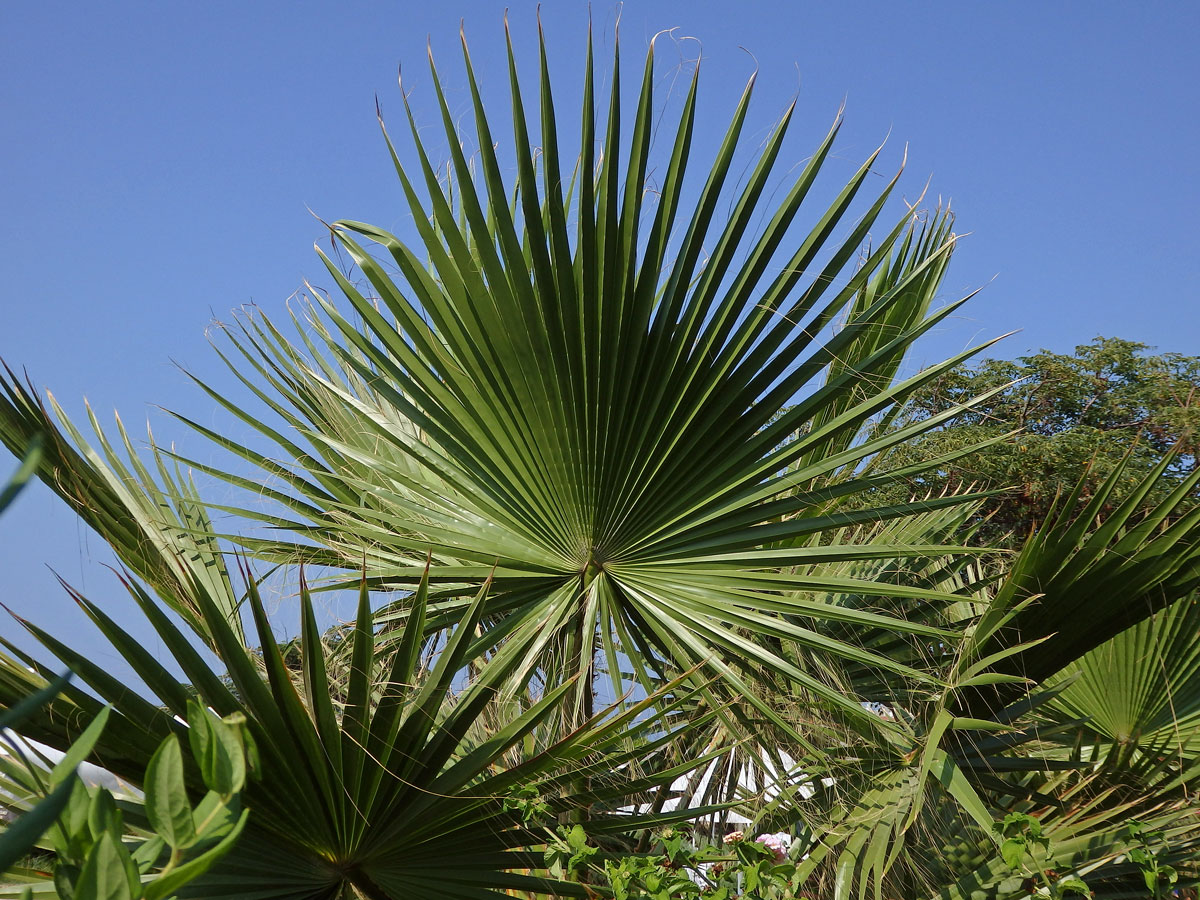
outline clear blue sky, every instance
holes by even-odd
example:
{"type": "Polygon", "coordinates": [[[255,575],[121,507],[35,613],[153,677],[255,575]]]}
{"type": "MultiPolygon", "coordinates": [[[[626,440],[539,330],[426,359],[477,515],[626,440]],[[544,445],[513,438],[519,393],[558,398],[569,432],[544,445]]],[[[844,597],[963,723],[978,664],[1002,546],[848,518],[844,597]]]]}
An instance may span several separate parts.
{"type": "MultiPolygon", "coordinates": [[[[0,355],[77,411],[85,394],[103,414],[117,407],[132,426],[151,413],[160,436],[187,438],[148,406],[159,403],[205,420],[206,402],[173,367],[171,359],[219,380],[219,367],[203,336],[209,318],[251,301],[276,314],[303,279],[324,274],[310,248],[322,229],[307,211],[406,228],[401,200],[374,122],[375,95],[401,133],[396,69],[402,63],[419,120],[437,126],[424,60],[429,38],[454,104],[465,112],[464,82],[456,51],[461,17],[486,91],[502,96],[502,2],[119,2],[100,3],[8,3],[0,6],[0,107],[3,113],[0,245],[5,267],[0,355]]],[[[650,37],[665,28],[700,40],[660,43],[661,88],[668,89],[672,57],[687,71],[702,47],[702,117],[696,143],[714,142],[745,80],[757,64],[760,84],[750,122],[760,135],[795,94],[800,102],[791,153],[802,160],[845,99],[847,120],[833,172],[846,175],[889,133],[885,169],[909,149],[906,192],[911,198],[931,176],[931,193],[952,198],[960,230],[969,231],[946,281],[946,300],[987,285],[980,297],[932,339],[929,360],[980,339],[1023,328],[995,352],[1014,356],[1043,346],[1064,351],[1099,334],[1139,340],[1172,351],[1200,355],[1197,306],[1200,114],[1200,3],[881,3],[631,2],[621,12],[622,47],[631,80],[650,37]]],[[[5,602],[45,623],[63,622],[68,636],[83,634],[43,561],[99,598],[117,597],[101,551],[39,487],[0,519],[5,602]]],[[[588,8],[583,2],[558,2],[542,10],[560,102],[578,92],[588,8]]],[[[534,4],[508,0],[519,57],[533,74],[534,4]]],[[[599,45],[608,48],[617,6],[592,4],[599,45]]]]}

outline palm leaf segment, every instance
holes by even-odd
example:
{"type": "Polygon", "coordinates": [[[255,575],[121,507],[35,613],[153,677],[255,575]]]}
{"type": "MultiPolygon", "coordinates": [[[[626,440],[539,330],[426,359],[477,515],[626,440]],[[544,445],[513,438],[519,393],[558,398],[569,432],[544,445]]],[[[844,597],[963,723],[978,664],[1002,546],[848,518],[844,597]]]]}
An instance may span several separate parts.
{"type": "MultiPolygon", "coordinates": [[[[628,135],[622,114],[619,56],[614,59],[606,124],[598,122],[588,47],[577,174],[567,186],[543,43],[540,86],[540,152],[535,150],[509,45],[516,182],[508,186],[463,43],[477,136],[477,165],[468,160],[435,72],[433,84],[449,143],[451,186],[440,181],[408,110],[417,161],[409,167],[388,141],[421,241],[419,251],[379,228],[343,220],[331,232],[370,288],[364,292],[327,257],[328,270],[355,312],[349,317],[317,293],[312,312],[317,336],[294,346],[266,319],[254,318],[233,341],[253,364],[244,381],[308,441],[303,447],[265,423],[258,426],[295,461],[299,471],[209,433],[282,480],[283,518],[250,507],[238,511],[299,532],[301,540],[244,539],[258,554],[359,568],[365,555],[373,584],[411,585],[432,553],[434,581],[461,585],[496,579],[487,614],[537,624],[540,641],[565,649],[567,672],[589,667],[595,640],[617,672],[619,651],[629,651],[637,678],[650,684],[656,659],[684,670],[708,661],[734,682],[739,676],[717,656],[767,666],[855,714],[862,710],[776,653],[739,636],[751,631],[869,664],[904,668],[818,634],[812,624],[835,619],[911,633],[933,629],[805,598],[808,591],[937,600],[928,590],[822,574],[827,562],[943,553],[934,547],[817,546],[824,529],[914,512],[913,506],[827,516],[830,502],[889,480],[887,472],[849,479],[860,461],[914,434],[912,428],[857,441],[865,422],[963,358],[953,358],[911,379],[892,382],[899,355],[955,307],[926,316],[954,242],[946,215],[920,225],[910,213],[881,233],[878,219],[897,180],[892,179],[856,220],[850,212],[876,164],[874,153],[799,239],[792,226],[831,150],[840,119],[756,232],[793,110],[786,111],[740,186],[730,184],[754,80],[748,85],[691,210],[684,207],[696,105],[696,80],[686,96],[658,191],[648,191],[654,77],[651,47],[628,135]],[[875,252],[860,254],[869,233],[875,252]]],[[[431,606],[431,621],[453,620],[465,598],[431,606]]],[[[248,423],[260,417],[211,392],[248,423]]]]}
{"type": "Polygon", "coordinates": [[[5,377],[0,375],[0,442],[22,458],[34,447],[39,447],[36,475],[108,543],[123,566],[146,582],[210,647],[213,643],[195,595],[202,592],[218,605],[223,620],[241,634],[237,597],[230,586],[222,547],[191,479],[161,455],[155,455],[156,473],[152,473],[135,452],[134,441],[117,418],[117,446],[104,434],[89,406],[87,413],[96,441],[91,445],[50,396],[48,409],[31,384],[24,383],[5,365],[5,377]]]}

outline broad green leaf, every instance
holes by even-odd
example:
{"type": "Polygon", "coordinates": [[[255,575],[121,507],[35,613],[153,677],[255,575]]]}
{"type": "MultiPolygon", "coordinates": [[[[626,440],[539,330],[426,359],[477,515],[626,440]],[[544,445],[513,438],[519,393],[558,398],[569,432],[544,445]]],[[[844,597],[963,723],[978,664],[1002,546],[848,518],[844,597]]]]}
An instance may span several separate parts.
{"type": "Polygon", "coordinates": [[[1006,864],[1013,870],[1020,870],[1022,865],[1026,850],[1026,843],[1024,838],[1006,838],[1002,843],[1000,849],[1001,854],[1006,864]]]}
{"type": "Polygon", "coordinates": [[[193,755],[200,769],[205,785],[217,794],[228,797],[241,790],[245,780],[245,757],[242,741],[238,729],[242,726],[228,724],[195,701],[191,701],[188,706],[189,740],[193,755]]]}
{"type": "Polygon", "coordinates": [[[147,768],[145,783],[145,810],[151,825],[169,846],[176,850],[185,849],[195,842],[196,835],[191,806],[186,789],[182,753],[178,739],[172,735],[166,739],[151,759],[147,768]]]}
{"type": "Polygon", "coordinates": [[[105,832],[90,851],[81,871],[73,900],[137,900],[136,892],[139,884],[137,871],[128,853],[113,834],[105,832]]]}
{"type": "Polygon", "coordinates": [[[177,867],[169,873],[160,876],[144,884],[142,889],[144,900],[165,900],[185,885],[201,876],[230,851],[242,833],[250,812],[245,810],[227,835],[217,844],[177,867]]]}
{"type": "Polygon", "coordinates": [[[94,840],[98,840],[103,833],[110,832],[119,837],[123,832],[123,818],[111,794],[106,789],[100,788],[94,793],[88,812],[88,827],[94,840]]]}
{"type": "Polygon", "coordinates": [[[209,791],[196,806],[193,812],[193,820],[196,825],[197,841],[205,841],[224,836],[235,823],[238,814],[233,808],[236,804],[229,803],[214,791],[209,791]]]}

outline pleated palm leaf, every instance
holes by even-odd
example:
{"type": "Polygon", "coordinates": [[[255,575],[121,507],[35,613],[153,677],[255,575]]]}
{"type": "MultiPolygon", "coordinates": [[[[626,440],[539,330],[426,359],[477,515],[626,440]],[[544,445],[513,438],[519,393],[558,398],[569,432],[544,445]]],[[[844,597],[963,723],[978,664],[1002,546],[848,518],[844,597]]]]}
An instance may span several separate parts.
{"type": "MultiPolygon", "coordinates": [[[[802,696],[789,695],[786,684],[774,683],[765,672],[754,683],[769,703],[814,745],[813,750],[791,744],[765,721],[759,723],[753,742],[718,718],[680,735],[673,751],[680,756],[722,753],[713,763],[697,768],[686,782],[679,802],[732,802],[736,811],[754,823],[746,831],[792,830],[800,843],[798,872],[805,895],[845,898],[869,896],[925,896],[996,853],[990,834],[996,809],[981,794],[979,782],[956,755],[963,740],[970,745],[994,732],[1013,733],[1011,723],[977,721],[953,715],[957,691],[997,680],[1024,681],[988,671],[998,661],[980,656],[990,633],[977,625],[990,597],[974,583],[979,576],[938,560],[907,573],[912,583],[935,589],[974,587],[974,613],[968,617],[961,608],[937,610],[939,624],[957,629],[953,639],[925,647],[926,667],[937,672],[940,689],[895,679],[890,683],[850,664],[826,675],[850,694],[865,698],[866,719],[851,719],[805,704],[802,696]],[[955,854],[967,857],[965,863],[938,865],[935,857],[957,842],[966,842],[955,854]]],[[[875,532],[929,537],[958,529],[974,510],[969,505],[878,525],[875,532]]],[[[895,648],[894,635],[861,633],[855,641],[880,652],[895,648]]],[[[856,604],[863,598],[851,595],[830,595],[826,602],[856,604]]],[[[933,618],[929,610],[915,609],[907,616],[920,621],[933,618]]],[[[993,616],[987,628],[1002,628],[1012,616],[993,616]]],[[[877,563],[852,561],[846,567],[872,566],[877,563]]],[[[704,709],[705,698],[696,698],[696,709],[704,709]]],[[[983,767],[980,760],[968,759],[966,765],[983,767]]],[[[719,827],[726,813],[713,816],[719,827]]]]}
{"type": "MultiPolygon", "coordinates": [[[[1200,585],[1200,510],[1191,507],[1200,482],[1200,470],[1179,482],[1156,508],[1143,514],[1138,511],[1151,491],[1155,489],[1173,458],[1168,455],[1130,491],[1117,493],[1125,467],[1119,466],[1085,503],[1081,497],[1087,481],[1081,480],[1075,492],[1061,503],[1037,532],[1031,535],[998,586],[995,610],[1002,612],[1021,607],[1007,628],[994,634],[991,650],[999,652],[1020,642],[1027,646],[1018,654],[1008,656],[998,670],[1042,683],[1132,626],[1192,595],[1200,585]]],[[[1001,685],[962,696],[964,714],[985,718],[1020,695],[1021,689],[1001,685]]]]}
{"type": "MultiPolygon", "coordinates": [[[[1189,507],[1200,478],[1188,477],[1161,505],[1145,515],[1136,511],[1171,463],[1168,457],[1122,497],[1116,492],[1122,473],[1119,468],[1086,503],[1071,495],[1025,545],[987,600],[979,602],[979,626],[988,630],[981,650],[990,661],[984,681],[959,691],[948,709],[970,721],[991,722],[1005,730],[978,732],[948,750],[997,820],[1014,811],[1039,816],[1053,845],[1053,867],[1085,874],[1100,896],[1135,896],[1144,888],[1137,866],[1122,858],[1132,845],[1126,826],[1135,819],[1168,835],[1162,861],[1178,865],[1194,860],[1200,841],[1193,796],[1200,787],[1200,766],[1196,758],[1195,668],[1197,537],[1200,519],[1189,507]]],[[[950,898],[1015,889],[1014,874],[994,855],[978,866],[969,865],[935,895],[950,898]]]]}
{"type": "MultiPolygon", "coordinates": [[[[1136,819],[1168,835],[1163,860],[1181,867],[1200,847],[1192,797],[1200,786],[1200,768],[1192,749],[1195,739],[1195,604],[1190,594],[1158,614],[1153,609],[1176,590],[1187,590],[1194,562],[1194,517],[1186,511],[1189,484],[1147,520],[1131,515],[1161,470],[1121,498],[1112,484],[1070,518],[1066,511],[1048,524],[1000,578],[974,565],[932,566],[925,576],[958,583],[959,606],[939,611],[947,628],[957,620],[962,638],[934,649],[945,690],[931,691],[897,680],[895,695],[879,695],[888,685],[846,665],[840,677],[853,676],[857,694],[882,699],[895,728],[873,730],[831,720],[809,710],[805,730],[828,737],[820,755],[795,760],[781,800],[759,810],[766,828],[795,827],[805,844],[805,891],[841,898],[879,891],[884,896],[1021,896],[1019,878],[998,855],[989,824],[1015,811],[1039,816],[1053,844],[1053,867],[1086,874],[1112,896],[1130,896],[1142,875],[1123,856],[1132,846],[1125,825],[1136,819]],[[1067,612],[1039,607],[1060,601],[1070,609],[1087,597],[1093,611],[1086,635],[1033,632],[1030,623],[1067,612]],[[1056,654],[1061,663],[1038,683],[1019,674],[1025,660],[1048,666],[1056,654]],[[1033,572],[1047,573],[1044,595],[1029,591],[1033,572]],[[1083,649],[1103,631],[1119,632],[1089,652],[1083,649]],[[1102,551],[1116,544],[1121,554],[1110,560],[1102,551]],[[1060,575],[1071,570],[1079,586],[1060,575]],[[1123,622],[1144,620],[1122,632],[1123,622]]],[[[948,518],[970,507],[907,520],[905,526],[948,518]]],[[[856,643],[877,650],[881,646],[864,634],[856,643]]]]}
{"type": "MultiPolygon", "coordinates": [[[[101,434],[98,453],[9,373],[0,407],[0,440],[19,454],[46,433],[39,474],[94,526],[142,581],[129,588],[198,694],[219,713],[245,712],[263,756],[263,781],[245,794],[253,815],[242,850],[201,889],[207,897],[496,896],[505,888],[583,893],[534,874],[539,836],[505,800],[526,784],[550,798],[552,818],[587,806],[592,833],[626,831],[651,821],[610,813],[659,779],[687,773],[744,736],[747,723],[793,743],[813,779],[829,771],[837,778],[806,825],[814,843],[805,868],[836,895],[966,896],[1013,880],[988,847],[988,823],[1011,810],[1043,814],[1068,866],[1107,866],[1119,853],[1122,818],[1144,815],[1194,849],[1197,835],[1178,819],[1198,769],[1159,707],[1151,710],[1142,669],[1127,685],[1143,711],[1125,722],[1149,742],[1103,765],[1072,737],[1121,744],[1123,730],[1087,704],[1086,675],[1126,641],[1179,662],[1184,689],[1194,662],[1182,644],[1190,612],[1136,625],[1200,585],[1200,512],[1174,517],[1200,472],[1146,518],[1134,518],[1152,479],[1119,501],[1116,474],[1088,503],[1071,496],[996,581],[974,570],[953,531],[964,496],[879,505],[871,492],[947,459],[889,470],[886,452],[959,412],[908,425],[892,416],[908,395],[970,354],[904,377],[905,351],[957,306],[929,313],[954,245],[949,216],[883,218],[896,179],[863,200],[878,154],[871,156],[806,231],[796,226],[830,157],[840,118],[774,207],[766,202],[792,113],[786,112],[739,184],[732,184],[753,82],[747,86],[720,147],[692,185],[697,82],[689,87],[656,191],[646,189],[653,162],[653,47],[631,117],[623,115],[618,56],[604,124],[597,115],[591,47],[587,49],[579,157],[564,168],[543,45],[536,122],[528,116],[510,48],[514,179],[497,147],[463,43],[478,151],[468,156],[435,71],[432,80],[448,143],[450,180],[439,178],[410,109],[414,162],[387,143],[419,236],[414,246],[372,225],[340,220],[329,231],[338,253],[324,259],[345,303],[312,290],[291,337],[256,313],[230,331],[229,363],[270,416],[206,387],[210,395],[278,448],[268,453],[191,423],[255,470],[198,467],[255,495],[226,507],[263,528],[230,536],[271,562],[305,561],[342,570],[325,587],[362,581],[358,618],[344,652],[348,683],[333,686],[307,589],[301,598],[300,672],[281,655],[253,584],[246,594],[262,656],[248,650],[219,543],[195,490],[159,449],[151,466],[121,458],[101,434]],[[634,684],[651,696],[595,721],[593,679],[602,668],[619,696],[634,684]],[[205,663],[159,606],[172,608],[228,668],[225,681],[205,663]],[[1057,708],[1028,679],[1063,679],[1070,665],[1085,673],[1075,694],[1061,683],[1057,708]],[[961,837],[963,859],[932,871],[920,855],[941,852],[961,837]],[[679,694],[681,682],[716,677],[723,690],[679,694]],[[387,609],[371,611],[366,587],[396,591],[387,609]],[[891,703],[896,721],[885,722],[862,701],[891,703]],[[780,697],[809,711],[804,721],[781,712],[780,697]],[[673,732],[676,712],[689,722],[688,744],[673,732]],[[740,698],[738,721],[724,715],[731,690],[740,698]],[[421,648],[438,648],[432,668],[421,668],[421,648]]],[[[95,605],[76,597],[162,703],[155,705],[34,625],[31,633],[82,677],[33,726],[29,736],[61,747],[104,700],[115,706],[99,761],[136,778],[190,693],[95,605]]],[[[13,704],[51,674],[13,647],[0,670],[0,703],[13,704]]]]}
{"type": "MultiPolygon", "coordinates": [[[[857,767],[840,769],[810,797],[781,804],[769,820],[773,827],[799,818],[800,839],[807,841],[801,870],[808,893],[841,898],[872,896],[937,897],[1025,897],[1029,870],[1012,869],[1001,856],[989,824],[1017,812],[1038,817],[1051,846],[1035,868],[1085,876],[1098,897],[1143,897],[1142,872],[1127,856],[1139,843],[1128,832],[1131,821],[1163,835],[1156,851],[1162,864],[1176,866],[1186,885],[1200,876],[1195,864],[1200,838],[1193,797],[1200,786],[1200,764],[1185,748],[1195,726],[1182,704],[1178,721],[1132,746],[1129,741],[1096,742],[1113,724],[1104,716],[1145,682],[1176,688],[1183,699],[1187,672],[1176,680],[1162,677],[1163,653],[1149,652],[1136,661],[1124,655],[1127,675],[1107,673],[1115,700],[1103,695],[1104,675],[1093,671],[1096,693],[1082,691],[1063,701],[1074,683],[1057,675],[1048,686],[1027,683],[1024,696],[984,721],[955,715],[954,690],[924,703],[892,708],[909,743],[898,741],[894,732],[875,742],[866,734],[846,747],[857,756],[857,767]]],[[[968,690],[979,684],[1019,684],[1021,679],[996,672],[998,660],[984,657],[946,673],[946,682],[968,690]]],[[[1149,620],[1108,642],[1123,647],[1175,648],[1174,662],[1191,655],[1171,639],[1183,631],[1172,616],[1170,632],[1157,642],[1145,636],[1149,620]]],[[[1143,693],[1147,721],[1161,715],[1160,699],[1143,693]]],[[[1082,659],[1112,660],[1121,650],[1107,644],[1082,659]]],[[[1005,653],[1010,660],[1031,648],[1013,645],[1005,653]]],[[[819,784],[814,778],[805,784],[808,794],[819,784]]],[[[988,647],[987,635],[979,635],[978,647],[988,647]]],[[[1008,622],[1020,616],[1020,609],[1009,611],[1008,622]]]]}
{"type": "Polygon", "coordinates": [[[1193,757],[1200,751],[1200,644],[1200,605],[1192,595],[1114,637],[1059,672],[1048,681],[1048,686],[1064,685],[1052,704],[1065,718],[1085,720],[1094,737],[1120,752],[1169,753],[1193,757]]]}
{"type": "MultiPolygon", "coordinates": [[[[530,122],[510,48],[515,180],[507,184],[468,56],[464,53],[477,133],[473,167],[434,71],[433,84],[447,137],[453,186],[440,180],[409,111],[416,162],[408,165],[388,142],[420,239],[417,248],[374,226],[342,220],[330,237],[357,269],[351,274],[325,259],[346,306],[313,292],[309,331],[294,344],[258,313],[232,334],[234,369],[283,424],[212,390],[212,396],[279,446],[283,458],[206,433],[273,477],[224,474],[256,495],[236,512],[288,532],[237,537],[252,552],[274,560],[303,559],[356,571],[365,559],[371,585],[409,589],[432,554],[431,628],[454,621],[467,601],[463,588],[493,576],[486,621],[511,629],[533,619],[543,624],[542,671],[552,682],[591,671],[594,651],[649,689],[660,675],[705,664],[743,694],[745,671],[760,665],[849,715],[863,714],[858,704],[750,634],[919,679],[913,668],[820,634],[821,623],[837,620],[932,638],[932,625],[811,599],[828,591],[949,603],[955,598],[893,580],[826,575],[824,563],[953,553],[958,548],[868,544],[824,545],[818,536],[832,529],[952,505],[956,497],[837,514],[831,501],[887,483],[898,473],[853,474],[865,459],[918,433],[916,426],[860,440],[865,425],[968,353],[896,381],[904,351],[957,307],[927,314],[955,242],[945,214],[921,224],[910,211],[889,225],[881,217],[896,180],[855,209],[878,159],[872,154],[805,233],[794,227],[833,146],[839,119],[774,209],[765,205],[792,113],[785,112],[740,186],[730,185],[754,80],[748,85],[714,159],[706,159],[689,209],[697,83],[687,93],[657,191],[648,191],[654,99],[653,47],[631,117],[623,110],[619,57],[614,56],[606,123],[598,122],[588,46],[576,177],[568,189],[558,145],[558,122],[543,47],[538,121],[530,122]],[[263,497],[280,502],[281,512],[263,511],[263,497]]],[[[573,702],[577,717],[587,718],[592,692],[586,675],[573,702]]]]}
{"type": "MultiPolygon", "coordinates": [[[[744,730],[723,719],[710,719],[708,726],[690,728],[672,748],[680,762],[721,749],[725,754],[706,777],[696,773],[682,801],[697,804],[738,801],[736,812],[751,819],[771,815],[768,800],[788,785],[775,783],[781,774],[810,785],[823,777],[840,778],[843,771],[861,770],[864,747],[879,742],[890,758],[894,745],[877,732],[895,719],[893,711],[927,705],[934,692],[926,682],[895,678],[873,667],[846,662],[839,666],[829,659],[812,659],[791,647],[779,647],[792,664],[818,675],[850,696],[859,697],[873,717],[851,721],[806,702],[806,697],[792,693],[788,682],[761,668],[747,686],[758,694],[758,702],[771,708],[791,726],[789,730],[774,729],[771,722],[758,717],[755,740],[747,742],[744,730]],[[817,755],[789,739],[789,731],[803,734],[822,751],[817,755]]],[[[825,627],[850,643],[937,673],[941,682],[948,678],[967,617],[961,609],[902,599],[891,612],[906,619],[955,630],[935,652],[891,629],[878,627],[836,630],[837,622],[825,627]]],[[[849,560],[840,565],[842,577],[858,580],[901,580],[937,593],[966,592],[978,580],[978,558],[960,556],[931,559],[849,560]]],[[[969,503],[877,524],[829,532],[824,539],[832,545],[874,543],[919,546],[935,544],[960,534],[978,505],[969,503]]],[[[829,604],[857,607],[878,599],[851,594],[828,593],[818,596],[829,604]]],[[[756,720],[755,705],[740,697],[742,720],[756,720]]],[[[709,699],[697,696],[695,709],[699,714],[709,709],[709,699]]]]}
{"type": "MultiPolygon", "coordinates": [[[[331,685],[310,593],[302,588],[299,660],[291,665],[281,652],[257,589],[251,580],[246,598],[261,650],[247,650],[210,600],[204,605],[225,677],[206,663],[153,597],[132,581],[127,587],[190,684],[182,684],[134,638],[78,592],[73,597],[150,690],[145,697],[32,623],[22,623],[44,647],[75,672],[87,689],[71,686],[23,726],[28,737],[62,748],[109,703],[113,710],[90,758],[136,786],[156,743],[172,731],[187,736],[183,716],[192,694],[219,714],[243,713],[257,749],[257,776],[241,794],[250,822],[229,856],[180,895],[210,898],[338,898],[355,894],[369,898],[502,897],[508,888],[557,896],[586,895],[586,888],[550,878],[542,869],[541,845],[560,817],[588,808],[591,834],[636,835],[638,829],[678,821],[683,813],[637,816],[621,811],[679,772],[655,762],[673,735],[671,709],[689,699],[677,684],[623,711],[597,717],[588,726],[558,737],[557,718],[567,683],[536,697],[504,694],[516,668],[527,665],[520,634],[498,649],[480,643],[476,629],[491,586],[485,585],[455,628],[433,647],[422,629],[428,585],[423,581],[412,599],[413,618],[395,651],[378,659],[369,596],[364,586],[351,639],[353,662],[347,685],[331,685]],[[497,727],[487,728],[485,710],[499,702],[508,713],[497,727]],[[584,794],[574,790],[581,772],[589,774],[584,794]],[[522,796],[539,800],[531,810],[520,804],[522,796]]],[[[0,657],[0,703],[9,707],[45,681],[48,670],[4,640],[10,656],[0,657]]],[[[54,893],[47,881],[33,893],[54,893]]]]}
{"type": "MultiPolygon", "coordinates": [[[[1072,751],[1076,730],[1050,726],[1019,703],[991,723],[937,715],[937,703],[915,721],[901,709],[895,712],[905,723],[918,721],[920,728],[905,727],[912,743],[891,747],[860,740],[858,770],[844,770],[835,782],[810,782],[805,798],[779,804],[765,820],[769,828],[792,826],[803,845],[800,869],[806,894],[844,900],[857,897],[1017,898],[1031,896],[1022,886],[1030,872],[1011,868],[1002,858],[991,825],[1014,811],[1038,817],[1052,845],[1043,865],[1061,874],[1085,875],[1099,897],[1143,897],[1140,871],[1124,857],[1134,845],[1126,826],[1135,820],[1167,835],[1160,858],[1195,878],[1194,862],[1200,841],[1193,800],[1200,772],[1196,762],[1144,757],[1134,766],[1101,769],[1072,751]],[[965,755],[958,745],[966,735],[973,752],[965,755]]],[[[1045,707],[1046,695],[1032,705],[1045,707]]]]}
{"type": "MultiPolygon", "coordinates": [[[[1200,874],[1195,864],[1200,852],[1200,824],[1196,817],[1194,797],[1200,786],[1200,764],[1166,745],[1139,753],[1110,753],[1108,747],[1085,742],[1097,730],[1086,715],[1068,722],[1055,713],[1057,691],[1033,687],[1029,694],[995,719],[1012,727],[975,741],[969,751],[955,750],[958,761],[998,822],[1012,812],[1036,816],[1051,844],[1043,864],[1063,875],[1073,873],[1085,876],[1098,898],[1146,897],[1142,873],[1126,854],[1139,843],[1129,832],[1131,822],[1162,833],[1164,841],[1155,848],[1161,863],[1178,867],[1184,884],[1195,883],[1200,874]]],[[[1027,896],[1020,889],[1022,874],[1006,864],[984,834],[968,827],[940,833],[947,845],[931,844],[924,855],[930,874],[942,880],[939,887],[919,895],[947,898],[1027,896]]]]}
{"type": "MultiPolygon", "coordinates": [[[[1133,807],[1110,806],[1097,814],[1090,814],[1088,803],[1083,796],[1070,795],[1064,798],[1067,808],[1059,821],[1052,820],[1057,808],[1027,804],[1033,815],[1041,813],[1050,824],[1044,829],[1051,843],[1051,853],[1038,863],[1058,879],[1072,875],[1084,878],[1096,898],[1124,899],[1149,897],[1140,869],[1128,859],[1128,852],[1139,844],[1128,836],[1128,826],[1136,812],[1133,807]]],[[[931,856],[931,875],[944,871],[943,863],[957,851],[964,860],[982,857],[987,860],[972,867],[952,882],[928,893],[911,895],[936,900],[972,900],[979,897],[1019,900],[1037,895],[1028,888],[1031,865],[1014,870],[995,852],[980,854],[975,846],[961,840],[934,852],[945,855],[931,856]]],[[[1166,835],[1167,846],[1161,849],[1160,863],[1180,868],[1184,885],[1195,882],[1193,863],[1200,848],[1200,840],[1195,829],[1177,815],[1149,816],[1142,822],[1166,835]]]]}

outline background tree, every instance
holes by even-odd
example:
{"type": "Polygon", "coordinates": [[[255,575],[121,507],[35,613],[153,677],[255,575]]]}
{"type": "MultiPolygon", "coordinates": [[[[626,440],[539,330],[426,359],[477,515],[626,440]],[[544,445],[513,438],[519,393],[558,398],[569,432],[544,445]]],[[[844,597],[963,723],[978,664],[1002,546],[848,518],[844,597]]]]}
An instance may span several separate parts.
{"type": "Polygon", "coordinates": [[[1057,497],[1072,492],[1085,472],[1083,499],[1093,496],[1097,488],[1128,455],[1123,487],[1132,487],[1170,451],[1176,452],[1162,479],[1145,501],[1147,508],[1157,505],[1196,464],[1200,435],[1200,357],[1171,353],[1156,354],[1148,345],[1117,338],[1098,337],[1067,355],[1045,350],[1013,360],[989,359],[942,374],[915,393],[900,420],[907,423],[944,415],[955,407],[975,400],[971,408],[915,440],[894,448],[888,455],[888,466],[906,465],[1015,433],[1015,439],[998,441],[956,460],[954,464],[898,481],[889,491],[897,496],[975,488],[1004,489],[1004,493],[983,506],[986,534],[1011,533],[1017,543],[1046,518],[1057,497]]]}

